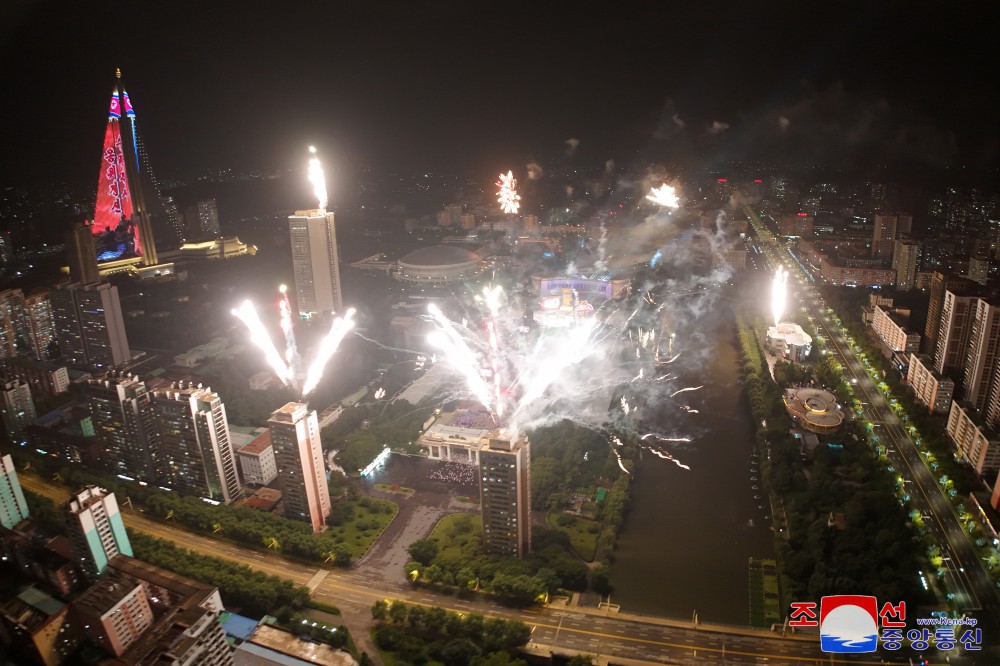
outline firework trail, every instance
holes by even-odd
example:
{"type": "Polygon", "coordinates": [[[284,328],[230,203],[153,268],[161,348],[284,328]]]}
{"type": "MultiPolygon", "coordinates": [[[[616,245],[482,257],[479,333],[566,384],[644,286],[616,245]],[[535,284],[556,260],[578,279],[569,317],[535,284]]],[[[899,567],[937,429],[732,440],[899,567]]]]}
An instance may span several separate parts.
{"type": "Polygon", "coordinates": [[[679,208],[679,199],[675,189],[669,185],[663,184],[658,188],[651,188],[650,193],[645,198],[660,206],[672,209],[679,208]]]}
{"type": "Polygon", "coordinates": [[[641,441],[645,441],[650,438],[652,438],[661,441],[676,443],[689,443],[693,441],[691,438],[682,437],[678,438],[667,437],[652,433],[648,433],[639,438],[641,441]]]}
{"type": "Polygon", "coordinates": [[[680,389],[674,392],[667,397],[672,398],[677,395],[684,392],[690,391],[694,391],[703,388],[703,386],[699,386],[695,387],[688,387],[680,389]]]}
{"type": "Polygon", "coordinates": [[[616,448],[611,448],[616,457],[618,465],[623,472],[631,476],[631,472],[626,468],[623,462],[621,455],[616,448]]]}
{"type": "Polygon", "coordinates": [[[521,197],[516,190],[517,182],[513,177],[512,170],[505,175],[501,173],[496,184],[498,188],[498,202],[503,213],[508,214],[517,214],[520,204],[521,197]]]}
{"type": "Polygon", "coordinates": [[[320,161],[316,156],[316,148],[310,145],[309,150],[312,155],[309,162],[308,177],[314,188],[314,193],[318,200],[318,209],[325,209],[328,203],[326,185],[324,172],[320,161]]]}
{"type": "Polygon", "coordinates": [[[651,453],[663,459],[668,460],[675,463],[677,466],[686,470],[691,470],[690,466],[682,463],[670,454],[656,449],[648,448],[647,450],[651,453]]]}
{"type": "Polygon", "coordinates": [[[778,326],[786,305],[787,279],[788,273],[780,264],[775,273],[772,283],[771,301],[772,313],[774,317],[775,326],[778,326]]]}
{"type": "Polygon", "coordinates": [[[428,335],[428,341],[443,352],[451,364],[463,374],[469,389],[475,398],[491,413],[495,412],[490,397],[490,389],[480,374],[478,360],[475,354],[455,329],[454,325],[447,319],[436,305],[432,303],[428,306],[428,310],[433,320],[438,326],[438,330],[428,335]]]}
{"type": "Polygon", "coordinates": [[[241,320],[247,328],[251,336],[251,341],[264,352],[266,362],[270,365],[283,384],[287,386],[293,383],[292,374],[286,362],[282,359],[260,319],[253,304],[248,300],[243,302],[239,308],[232,310],[232,314],[241,320]]]}
{"type": "Polygon", "coordinates": [[[281,320],[281,328],[285,338],[286,346],[285,359],[288,366],[294,376],[298,375],[299,360],[293,325],[292,316],[292,311],[289,299],[287,295],[287,289],[286,285],[282,285],[278,288],[283,297],[280,302],[281,320]]]}
{"type": "Polygon", "coordinates": [[[630,413],[631,409],[629,404],[624,396],[621,399],[621,407],[624,414],[627,415],[630,413]]]}
{"type": "Polygon", "coordinates": [[[338,348],[345,335],[355,325],[352,319],[355,312],[355,308],[349,308],[343,318],[337,317],[334,321],[328,334],[322,341],[316,356],[308,370],[305,383],[302,390],[302,397],[306,396],[313,391],[321,379],[326,365],[338,348]]]}

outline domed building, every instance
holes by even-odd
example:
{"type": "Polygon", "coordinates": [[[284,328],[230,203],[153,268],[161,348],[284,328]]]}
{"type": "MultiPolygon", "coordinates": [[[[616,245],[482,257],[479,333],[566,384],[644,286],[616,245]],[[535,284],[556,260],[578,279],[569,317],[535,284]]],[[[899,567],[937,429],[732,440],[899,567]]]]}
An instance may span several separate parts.
{"type": "Polygon", "coordinates": [[[418,285],[440,285],[473,278],[482,273],[484,266],[483,258],[475,252],[462,248],[453,246],[437,245],[412,251],[397,261],[396,279],[406,283],[418,285]]]}

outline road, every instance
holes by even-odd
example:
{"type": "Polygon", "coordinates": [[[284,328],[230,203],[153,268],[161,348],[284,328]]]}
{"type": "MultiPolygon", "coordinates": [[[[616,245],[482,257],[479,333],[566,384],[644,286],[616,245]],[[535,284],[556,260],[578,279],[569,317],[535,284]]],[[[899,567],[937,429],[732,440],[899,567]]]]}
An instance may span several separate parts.
{"type": "Polygon", "coordinates": [[[1000,606],[995,588],[980,560],[974,545],[962,528],[961,523],[914,443],[848,342],[841,328],[829,316],[812,282],[813,278],[778,242],[771,242],[768,249],[772,263],[782,263],[790,267],[792,275],[797,278],[800,300],[814,318],[844,368],[845,376],[851,383],[859,399],[864,402],[865,415],[871,423],[878,426],[879,436],[889,447],[888,456],[893,468],[904,480],[912,506],[931,519],[925,521],[946,559],[945,584],[953,596],[953,605],[961,612],[984,611],[994,616],[1000,606]]]}
{"type": "MultiPolygon", "coordinates": [[[[392,584],[378,578],[377,573],[323,568],[283,558],[278,554],[250,549],[153,520],[138,512],[127,510],[122,515],[127,527],[161,538],[200,553],[247,564],[252,568],[305,585],[320,571],[326,572],[313,590],[314,599],[339,606],[350,621],[346,623],[361,648],[373,653],[367,642],[367,626],[370,622],[369,608],[378,599],[399,599],[411,604],[442,607],[457,612],[476,612],[488,617],[501,617],[521,620],[533,628],[529,650],[538,654],[579,652],[601,657],[603,661],[618,659],[652,663],[687,664],[760,664],[778,665],[827,664],[882,664],[874,655],[862,655],[857,658],[821,653],[816,636],[792,635],[785,636],[765,631],[676,621],[599,609],[571,606],[558,602],[542,608],[511,609],[477,598],[465,600],[427,590],[392,584]]],[[[70,491],[31,474],[20,474],[20,480],[24,488],[60,503],[68,499],[70,491]]],[[[906,663],[905,655],[900,655],[896,663],[906,663]]]]}

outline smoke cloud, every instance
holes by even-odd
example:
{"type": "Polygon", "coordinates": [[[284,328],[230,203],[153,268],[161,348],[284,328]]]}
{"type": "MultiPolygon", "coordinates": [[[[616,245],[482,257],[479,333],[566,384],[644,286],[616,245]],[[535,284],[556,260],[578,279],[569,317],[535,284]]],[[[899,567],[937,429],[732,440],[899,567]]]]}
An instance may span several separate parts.
{"type": "Polygon", "coordinates": [[[717,135],[722,133],[729,129],[730,125],[727,123],[720,121],[713,121],[711,125],[708,127],[707,132],[713,135],[717,135]]]}
{"type": "Polygon", "coordinates": [[[565,141],[565,143],[568,147],[568,154],[573,155],[576,151],[580,143],[580,140],[576,138],[570,138],[565,141]]]}
{"type": "Polygon", "coordinates": [[[538,163],[532,162],[526,165],[527,174],[529,180],[537,180],[541,178],[544,174],[544,170],[538,163]]]}

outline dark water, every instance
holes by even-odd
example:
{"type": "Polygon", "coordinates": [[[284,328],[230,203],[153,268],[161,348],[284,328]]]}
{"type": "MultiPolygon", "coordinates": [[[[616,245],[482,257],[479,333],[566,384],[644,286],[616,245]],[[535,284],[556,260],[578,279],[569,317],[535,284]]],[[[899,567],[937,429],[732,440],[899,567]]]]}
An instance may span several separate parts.
{"type": "Polygon", "coordinates": [[[610,577],[614,588],[613,601],[628,611],[689,618],[696,609],[700,621],[744,625],[748,624],[748,557],[773,557],[772,532],[765,516],[771,514],[764,500],[753,499],[755,494],[765,498],[763,491],[752,489],[761,475],[751,470],[753,443],[751,416],[741,397],[736,330],[731,315],[726,311],[706,332],[710,352],[698,372],[688,369],[678,381],[678,386],[705,386],[700,391],[689,393],[686,401],[700,413],[677,415],[677,405],[664,406],[658,417],[661,431],[679,432],[693,438],[693,443],[674,450],[674,456],[692,468],[688,471],[647,454],[638,470],[632,492],[632,504],[620,536],[610,577]]]}

